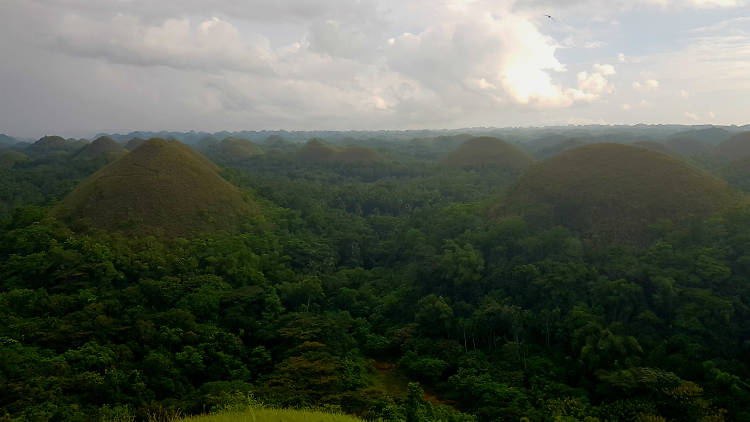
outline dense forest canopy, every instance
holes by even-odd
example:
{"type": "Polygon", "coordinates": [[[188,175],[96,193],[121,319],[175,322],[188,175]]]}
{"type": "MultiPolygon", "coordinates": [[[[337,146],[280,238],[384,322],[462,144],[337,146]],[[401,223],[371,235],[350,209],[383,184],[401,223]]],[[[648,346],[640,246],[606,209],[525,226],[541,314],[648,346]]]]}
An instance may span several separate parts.
{"type": "Polygon", "coordinates": [[[501,136],[489,130],[447,133],[318,133],[305,139],[283,133],[235,134],[191,134],[188,141],[215,162],[177,141],[150,140],[147,133],[108,137],[132,151],[125,153],[105,139],[102,150],[118,152],[77,159],[88,143],[49,136],[31,145],[3,141],[0,157],[0,421],[145,421],[225,409],[254,399],[276,406],[338,409],[371,421],[750,421],[750,212],[742,191],[750,186],[747,160],[735,161],[715,151],[729,138],[736,149],[739,128],[634,127],[610,128],[611,139],[600,138],[604,128],[506,129],[508,151],[523,158],[526,165],[445,166],[442,161],[478,135],[501,136]],[[563,204],[564,211],[586,215],[585,227],[557,214],[496,213],[498,206],[522,190],[528,207],[543,206],[569,188],[582,195],[594,187],[607,194],[563,204]],[[638,243],[619,236],[602,237],[601,211],[614,207],[647,217],[617,228],[638,234],[638,243]],[[643,143],[644,135],[669,150],[671,139],[695,139],[707,148],[685,156],[657,151],[653,145],[603,147],[600,142],[643,143]],[[586,166],[602,160],[602,147],[628,159],[606,163],[606,178],[586,166]],[[329,158],[314,161],[304,154],[311,144],[329,158]],[[629,189],[627,182],[670,189],[629,189]],[[541,160],[526,170],[531,155],[541,160]],[[222,195],[221,206],[206,206],[222,195]]]}

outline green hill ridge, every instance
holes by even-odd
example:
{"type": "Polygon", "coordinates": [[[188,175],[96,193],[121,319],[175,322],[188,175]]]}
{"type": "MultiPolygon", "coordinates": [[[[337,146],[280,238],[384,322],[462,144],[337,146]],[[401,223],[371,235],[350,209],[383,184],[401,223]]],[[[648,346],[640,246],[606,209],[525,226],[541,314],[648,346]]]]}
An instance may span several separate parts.
{"type": "Polygon", "coordinates": [[[490,212],[497,216],[520,215],[539,222],[565,226],[590,238],[606,242],[640,243],[644,240],[648,226],[665,219],[678,223],[694,218],[707,216],[733,203],[737,198],[736,193],[724,182],[677,158],[642,148],[617,144],[593,144],[564,152],[532,167],[490,212]]]}
{"type": "Polygon", "coordinates": [[[530,155],[516,147],[498,138],[483,136],[485,137],[476,137],[466,141],[457,149],[442,160],[442,164],[446,165],[467,167],[488,166],[499,166],[517,169],[522,169],[527,167],[534,161],[530,155]]]}
{"type": "Polygon", "coordinates": [[[158,233],[173,237],[188,236],[220,230],[235,231],[245,218],[257,212],[256,207],[244,199],[240,191],[218,175],[218,167],[198,153],[180,142],[152,138],[133,151],[103,168],[82,182],[52,210],[52,214],[65,221],[90,220],[96,228],[138,235],[158,233]]]}

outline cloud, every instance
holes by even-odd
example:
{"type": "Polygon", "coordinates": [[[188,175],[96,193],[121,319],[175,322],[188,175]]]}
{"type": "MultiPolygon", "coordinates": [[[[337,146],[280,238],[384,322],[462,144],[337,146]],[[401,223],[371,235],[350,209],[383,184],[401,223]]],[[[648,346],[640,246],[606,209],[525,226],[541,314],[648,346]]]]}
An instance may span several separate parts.
{"type": "Polygon", "coordinates": [[[61,19],[56,29],[54,48],[72,55],[99,58],[115,63],[143,66],[166,66],[181,69],[218,70],[232,70],[250,72],[271,72],[271,54],[267,40],[260,36],[249,39],[243,37],[234,25],[215,17],[195,23],[186,18],[172,18],[154,25],[144,24],[136,17],[118,14],[106,22],[94,22],[74,14],[68,14],[61,19]]]}
{"type": "Polygon", "coordinates": [[[603,47],[607,44],[606,43],[602,41],[589,41],[584,44],[584,48],[589,49],[594,49],[603,47]]]}
{"type": "Polygon", "coordinates": [[[251,4],[229,0],[132,0],[113,2],[86,0],[6,0],[0,3],[0,25],[5,33],[0,42],[0,88],[5,99],[0,104],[0,126],[5,131],[28,131],[139,129],[350,128],[402,128],[438,126],[510,125],[609,120],[631,105],[630,119],[683,119],[679,87],[689,87],[691,93],[714,104],[732,103],[715,110],[722,119],[738,119],[750,88],[746,70],[750,65],[750,38],[744,18],[733,8],[746,1],[551,0],[411,0],[254,0],[251,4]],[[619,35],[634,28],[632,9],[648,19],[673,13],[693,13],[700,25],[692,31],[669,32],[671,22],[664,21],[665,39],[629,38],[626,58],[619,35]],[[694,12],[707,6],[720,9],[709,13],[694,12]],[[555,15],[555,22],[543,17],[546,12],[555,15]],[[631,83],[635,89],[615,89],[631,83]]]}
{"type": "Polygon", "coordinates": [[[647,79],[642,82],[638,81],[634,81],[631,86],[637,90],[648,91],[652,91],[658,89],[660,85],[659,81],[655,79],[647,79]]]}

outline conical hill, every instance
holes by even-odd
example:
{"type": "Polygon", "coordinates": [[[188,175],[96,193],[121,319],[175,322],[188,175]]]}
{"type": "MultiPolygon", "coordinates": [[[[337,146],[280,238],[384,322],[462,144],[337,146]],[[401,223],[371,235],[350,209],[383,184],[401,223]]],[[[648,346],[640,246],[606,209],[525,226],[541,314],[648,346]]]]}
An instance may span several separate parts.
{"type": "Polygon", "coordinates": [[[106,159],[111,160],[119,157],[129,152],[125,148],[110,138],[105,136],[99,138],[88,144],[77,153],[75,157],[81,159],[106,159]]]}
{"type": "Polygon", "coordinates": [[[532,157],[525,152],[514,146],[500,139],[492,137],[475,137],[464,142],[460,147],[443,159],[442,164],[447,165],[465,167],[498,166],[516,169],[522,169],[530,165],[533,161],[532,157]]]}
{"type": "Polygon", "coordinates": [[[529,169],[492,211],[497,216],[520,215],[539,224],[562,225],[580,233],[585,237],[606,242],[639,243],[645,240],[648,226],[665,219],[678,223],[694,218],[705,217],[733,203],[737,198],[736,193],[724,182],[674,157],[642,148],[617,144],[593,144],[564,152],[529,169]]]}
{"type": "Polygon", "coordinates": [[[97,228],[137,235],[160,233],[172,237],[182,237],[222,230],[235,231],[246,217],[258,212],[256,206],[245,199],[240,191],[221,177],[218,173],[218,167],[198,153],[180,142],[157,139],[151,139],[120,159],[111,163],[79,184],[52,212],[56,217],[69,222],[83,219],[88,220],[97,228]]]}
{"type": "Polygon", "coordinates": [[[359,146],[335,147],[327,144],[319,139],[316,138],[309,141],[299,150],[298,155],[300,160],[310,163],[375,163],[385,161],[380,153],[369,147],[359,146]]]}

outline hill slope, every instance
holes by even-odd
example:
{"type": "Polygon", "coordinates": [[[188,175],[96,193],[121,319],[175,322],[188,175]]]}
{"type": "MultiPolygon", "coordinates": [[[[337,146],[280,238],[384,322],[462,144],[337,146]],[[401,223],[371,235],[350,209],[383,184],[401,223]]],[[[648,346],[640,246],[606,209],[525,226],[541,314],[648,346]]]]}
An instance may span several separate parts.
{"type": "Polygon", "coordinates": [[[632,145],[667,154],[672,154],[673,152],[662,143],[654,141],[640,141],[632,143],[634,144],[632,145]]]}
{"type": "Polygon", "coordinates": [[[706,216],[732,203],[737,197],[727,184],[676,158],[642,148],[617,144],[593,144],[564,152],[535,166],[526,173],[492,212],[496,215],[521,215],[538,222],[566,226],[588,237],[604,241],[638,243],[645,239],[647,226],[666,218],[678,223],[694,217],[706,216]]]}
{"type": "Polygon", "coordinates": [[[718,172],[721,177],[732,185],[746,192],[750,192],[750,158],[746,158],[733,161],[727,164],[718,170],[718,172]]]}
{"type": "Polygon", "coordinates": [[[82,218],[91,220],[97,228],[139,235],[145,235],[160,232],[168,236],[186,236],[219,230],[234,231],[245,218],[255,212],[255,207],[245,201],[240,191],[219,176],[217,167],[203,156],[178,141],[151,139],[127,155],[105,167],[84,181],[51,211],[55,217],[68,221],[74,221],[82,218]]]}
{"type": "Polygon", "coordinates": [[[728,139],[715,147],[713,151],[716,154],[724,158],[731,160],[737,160],[750,157],[750,131],[737,134],[728,139]]]}
{"type": "Polygon", "coordinates": [[[518,169],[524,168],[530,165],[533,161],[530,155],[510,144],[497,138],[491,137],[476,137],[466,141],[457,149],[442,160],[442,164],[454,166],[499,166],[518,169]]]}

